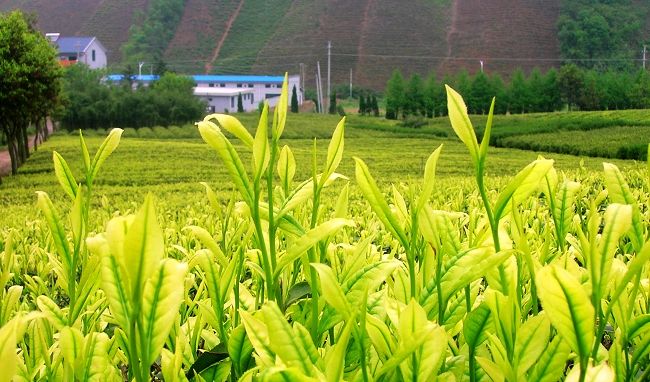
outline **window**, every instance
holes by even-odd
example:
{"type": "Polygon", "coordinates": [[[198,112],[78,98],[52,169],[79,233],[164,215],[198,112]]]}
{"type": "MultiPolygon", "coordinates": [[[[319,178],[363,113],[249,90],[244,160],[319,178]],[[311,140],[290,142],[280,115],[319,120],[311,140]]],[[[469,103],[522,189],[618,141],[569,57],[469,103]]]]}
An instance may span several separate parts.
{"type": "Polygon", "coordinates": [[[254,94],[250,94],[251,105],[254,104],[254,94]]]}
{"type": "Polygon", "coordinates": [[[211,83],[210,82],[209,87],[214,87],[214,85],[215,84],[211,83]]]}
{"type": "Polygon", "coordinates": [[[93,49],[91,53],[93,63],[94,62],[96,61],[96,51],[93,49]]]}
{"type": "Polygon", "coordinates": [[[235,97],[231,97],[231,108],[234,108],[235,97]]]}
{"type": "Polygon", "coordinates": [[[240,83],[236,85],[237,88],[241,88],[242,86],[242,84],[240,83]]]}
{"type": "Polygon", "coordinates": [[[248,86],[249,88],[253,88],[255,86],[251,83],[249,83],[248,86]]]}
{"type": "Polygon", "coordinates": [[[271,88],[271,84],[267,84],[266,83],[265,88],[271,88]]]}
{"type": "Polygon", "coordinates": [[[227,85],[225,83],[221,83],[220,86],[220,87],[224,87],[227,85]]]}
{"type": "Polygon", "coordinates": [[[208,100],[210,103],[212,100],[212,98],[209,97],[208,100]]]}

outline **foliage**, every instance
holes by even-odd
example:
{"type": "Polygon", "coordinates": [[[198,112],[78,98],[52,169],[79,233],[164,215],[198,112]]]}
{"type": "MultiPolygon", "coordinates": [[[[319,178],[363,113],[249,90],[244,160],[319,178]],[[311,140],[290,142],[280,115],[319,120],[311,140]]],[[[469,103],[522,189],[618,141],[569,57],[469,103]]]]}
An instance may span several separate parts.
{"type": "Polygon", "coordinates": [[[75,65],[66,69],[63,88],[67,98],[67,106],[61,118],[62,126],[68,129],[93,129],[117,126],[128,126],[136,128],[147,126],[183,124],[194,120],[203,113],[205,106],[193,93],[194,82],[189,78],[168,72],[148,87],[140,86],[133,90],[130,83],[114,84],[104,83],[100,72],[94,71],[82,65],[75,65]]]}
{"type": "Polygon", "coordinates": [[[39,132],[47,117],[56,111],[60,101],[60,85],[61,70],[56,58],[56,51],[49,42],[35,27],[35,20],[30,20],[19,11],[14,11],[6,14],[0,14],[0,129],[3,140],[7,145],[11,160],[12,173],[16,174],[18,166],[27,160],[29,153],[27,138],[27,130],[30,124],[34,124],[39,132]]]}
{"type": "Polygon", "coordinates": [[[295,84],[292,89],[291,101],[290,106],[290,111],[293,113],[298,113],[299,111],[299,106],[297,93],[295,84]]]}
{"type": "Polygon", "coordinates": [[[149,2],[146,14],[141,25],[135,24],[131,26],[129,33],[129,40],[123,45],[122,49],[125,57],[125,61],[133,63],[140,61],[147,61],[151,63],[158,63],[162,61],[162,57],[169,43],[173,37],[183,12],[185,0],[153,0],[149,2]]]}
{"type": "MultiPolygon", "coordinates": [[[[195,171],[203,171],[198,156],[216,155],[223,177],[199,186],[205,196],[189,207],[185,197],[177,208],[169,208],[172,191],[156,202],[148,195],[140,208],[132,200],[118,207],[109,197],[95,198],[97,181],[112,165],[120,169],[112,174],[124,176],[122,155],[131,155],[133,164],[159,142],[147,141],[124,153],[126,131],[114,130],[90,147],[80,135],[80,161],[76,168],[58,153],[53,155],[59,197],[52,203],[45,192],[38,195],[42,219],[19,229],[0,232],[0,341],[4,361],[0,376],[52,380],[228,380],[466,380],[587,380],[596,374],[643,381],[650,372],[644,344],[647,330],[645,281],[650,254],[647,229],[650,213],[642,206],[648,195],[648,174],[644,171],[622,172],[610,162],[597,172],[557,172],[554,160],[539,158],[527,165],[519,158],[517,174],[503,179],[486,178],[486,169],[503,170],[499,149],[487,156],[493,121],[490,111],[479,143],[461,96],[448,88],[449,121],[461,143],[449,139],[432,151],[432,140],[418,141],[426,153],[417,178],[401,175],[389,186],[366,163],[391,175],[389,160],[378,166],[358,157],[351,161],[345,150],[368,155],[379,150],[377,136],[368,141],[357,130],[358,145],[350,145],[348,118],[323,116],[337,125],[322,132],[330,139],[324,151],[309,137],[301,148],[286,146],[288,93],[286,82],[272,118],[266,104],[260,116],[241,115],[258,128],[247,128],[234,116],[213,113],[196,124],[206,145],[186,144],[195,171]],[[436,174],[460,167],[477,184],[459,187],[457,178],[445,181],[436,174]],[[354,185],[344,174],[354,174],[354,185]]],[[[358,126],[374,119],[358,119],[358,126]]]]}
{"type": "Polygon", "coordinates": [[[328,109],[329,114],[336,114],[337,112],[337,101],[336,92],[332,92],[330,95],[329,104],[329,111],[328,109]]]}
{"type": "Polygon", "coordinates": [[[242,94],[240,93],[239,92],[237,99],[237,112],[240,113],[244,112],[243,102],[242,98],[242,94]]]}
{"type": "Polygon", "coordinates": [[[405,102],[405,88],[403,76],[399,70],[394,70],[386,86],[385,94],[386,106],[386,119],[397,119],[400,113],[403,113],[405,102]]]}

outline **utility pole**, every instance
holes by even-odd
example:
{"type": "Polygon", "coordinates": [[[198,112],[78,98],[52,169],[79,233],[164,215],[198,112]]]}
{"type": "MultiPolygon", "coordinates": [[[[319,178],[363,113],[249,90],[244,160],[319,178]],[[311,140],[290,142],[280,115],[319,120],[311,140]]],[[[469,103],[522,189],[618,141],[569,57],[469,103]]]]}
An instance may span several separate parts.
{"type": "Polygon", "coordinates": [[[483,60],[480,60],[480,70],[482,74],[484,70],[484,64],[483,60]]]}
{"type": "Polygon", "coordinates": [[[142,79],[141,78],[142,72],[141,74],[142,68],[142,67],[145,63],[141,61],[140,63],[139,61],[138,68],[138,80],[142,79]]]}
{"type": "Polygon", "coordinates": [[[304,95],[305,80],[305,76],[304,63],[300,63],[300,87],[299,92],[300,90],[299,99],[299,103],[302,104],[304,95]]]}
{"type": "Polygon", "coordinates": [[[323,103],[322,85],[321,80],[320,62],[317,62],[317,88],[318,106],[319,112],[322,113],[324,112],[323,103]]]}
{"type": "Polygon", "coordinates": [[[328,54],[327,83],[327,96],[328,108],[329,110],[330,102],[330,95],[331,87],[330,83],[331,73],[331,41],[328,41],[328,54]]]}
{"type": "Polygon", "coordinates": [[[646,67],[646,53],[647,47],[648,46],[644,45],[643,50],[643,68],[645,71],[646,67]]]}

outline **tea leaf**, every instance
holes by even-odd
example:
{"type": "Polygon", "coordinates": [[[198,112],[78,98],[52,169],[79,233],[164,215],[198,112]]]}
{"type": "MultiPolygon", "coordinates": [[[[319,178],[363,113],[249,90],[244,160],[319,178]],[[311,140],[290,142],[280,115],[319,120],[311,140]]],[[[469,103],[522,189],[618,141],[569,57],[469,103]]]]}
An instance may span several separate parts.
{"type": "Polygon", "coordinates": [[[279,259],[275,272],[278,276],[286,266],[304,254],[321,240],[332,235],[345,226],[353,226],[353,222],[346,219],[332,219],[308,231],[295,241],[279,259]]]}
{"type": "Polygon", "coordinates": [[[484,342],[487,338],[487,329],[490,325],[491,319],[491,312],[486,303],[481,303],[478,307],[469,313],[463,324],[463,333],[467,345],[471,348],[475,348],[484,342]]]}
{"type": "Polygon", "coordinates": [[[121,137],[123,130],[119,128],[113,128],[107,137],[102,143],[99,148],[94,157],[92,163],[90,167],[89,178],[91,182],[96,176],[99,171],[99,169],[103,163],[113,152],[118,146],[120,142],[121,137]]]}
{"type": "Polygon", "coordinates": [[[255,174],[254,178],[258,181],[268,166],[270,159],[270,149],[268,141],[268,103],[265,102],[263,111],[262,111],[256,132],[253,145],[253,173],[255,174]]]}
{"type": "MultiPolygon", "coordinates": [[[[212,114],[204,117],[203,122],[207,122],[207,125],[211,125],[218,130],[217,126],[226,130],[242,141],[248,148],[252,149],[254,142],[253,136],[248,131],[241,123],[238,119],[230,115],[224,114],[212,114]],[[215,119],[216,125],[210,121],[215,119]]],[[[202,123],[200,121],[198,124],[200,131],[202,123]]]]}
{"type": "Polygon", "coordinates": [[[208,231],[201,227],[195,226],[186,226],[183,230],[192,232],[199,240],[216,258],[218,263],[222,268],[226,268],[229,263],[218,244],[212,236],[208,231]]]}
{"type": "Polygon", "coordinates": [[[495,97],[493,97],[491,103],[486,123],[486,125],[480,145],[478,158],[483,167],[487,157],[487,152],[489,145],[490,138],[494,112],[495,102],[495,97]]]}
{"type": "Polygon", "coordinates": [[[552,382],[558,381],[564,374],[564,369],[571,350],[564,340],[563,341],[562,336],[556,335],[543,352],[541,356],[530,374],[528,379],[529,381],[552,382]]]}
{"type": "Polygon", "coordinates": [[[345,118],[344,116],[336,126],[328,147],[326,163],[321,179],[328,179],[330,175],[334,173],[338,167],[343,156],[344,144],[345,118]]]}
{"type": "Polygon", "coordinates": [[[365,198],[370,204],[373,210],[380,220],[391,234],[398,239],[404,248],[408,248],[409,244],[408,240],[402,228],[393,214],[370,173],[365,163],[360,158],[354,158],[356,164],[355,168],[356,180],[365,198]]]}
{"type": "Polygon", "coordinates": [[[549,342],[551,330],[550,323],[543,313],[535,317],[531,317],[518,329],[514,347],[515,351],[517,370],[517,375],[522,375],[528,371],[537,361],[544,351],[549,342]]]}
{"type": "Polygon", "coordinates": [[[479,164],[479,149],[474,129],[469,119],[467,112],[467,107],[461,95],[447,85],[445,85],[447,97],[447,106],[450,120],[452,127],[456,134],[458,136],[468,149],[475,165],[479,164]]]}
{"type": "Polygon", "coordinates": [[[280,180],[283,185],[284,190],[288,191],[295,175],[296,169],[296,164],[294,156],[289,146],[285,145],[282,148],[280,152],[277,164],[277,169],[280,180]]]}
{"type": "Polygon", "coordinates": [[[71,254],[64,227],[49,197],[46,193],[37,190],[38,200],[38,205],[44,215],[49,228],[57,251],[64,265],[67,275],[70,271],[72,267],[72,254],[71,254]]]}
{"type": "Polygon", "coordinates": [[[348,346],[350,335],[355,324],[353,320],[348,320],[342,330],[342,331],[337,338],[337,340],[331,351],[325,356],[325,373],[327,378],[327,382],[337,382],[343,379],[345,364],[346,353],[348,346]]]}
{"type": "Polygon", "coordinates": [[[124,241],[124,262],[127,278],[131,287],[132,301],[138,301],[144,287],[145,281],[153,274],[164,254],[164,240],[162,231],[157,221],[154,209],[152,196],[148,194],[143,205],[128,228],[124,241]]]}
{"type": "Polygon", "coordinates": [[[288,106],[288,73],[285,73],[281,93],[277,104],[274,113],[273,127],[272,134],[272,139],[277,142],[281,136],[283,132],[286,122],[286,118],[288,106]]]}
{"type": "Polygon", "coordinates": [[[78,186],[74,176],[71,171],[67,163],[63,157],[57,152],[53,150],[53,156],[54,168],[55,174],[61,186],[64,191],[71,199],[75,199],[77,192],[78,186]]]}
{"type": "Polygon", "coordinates": [[[494,216],[497,221],[508,212],[511,207],[511,199],[518,203],[528,198],[531,194],[537,190],[540,183],[546,174],[553,166],[553,160],[539,159],[534,161],[521,170],[501,193],[500,193],[494,208],[494,216]]]}
{"type": "Polygon", "coordinates": [[[43,312],[50,323],[55,329],[59,330],[67,325],[67,321],[66,316],[62,311],[57,304],[48,297],[42,295],[37,298],[36,302],[38,307],[41,312],[43,312]]]}
{"type": "Polygon", "coordinates": [[[331,268],[324,264],[316,263],[309,264],[317,271],[319,275],[322,294],[323,298],[339,313],[343,315],[346,319],[350,317],[352,313],[352,310],[338,281],[331,268]]]}
{"type": "Polygon", "coordinates": [[[619,239],[630,229],[632,217],[632,206],[619,204],[614,203],[609,205],[605,211],[603,232],[599,244],[599,251],[590,251],[591,257],[587,266],[590,271],[594,289],[598,296],[603,296],[605,292],[606,286],[609,281],[609,276],[613,260],[619,239]]]}
{"type": "Polygon", "coordinates": [[[471,282],[485,275],[488,270],[497,266],[511,256],[514,252],[506,250],[494,253],[492,247],[480,247],[463,251],[461,256],[458,259],[445,273],[441,279],[441,287],[445,300],[467,285],[471,282]]]}
{"type": "Polygon", "coordinates": [[[543,268],[537,273],[536,283],[543,308],[547,312],[547,316],[560,335],[579,356],[580,360],[584,361],[588,359],[590,350],[595,338],[594,329],[594,309],[590,302],[590,298],[580,284],[569,272],[564,269],[551,265],[543,268]]]}
{"type": "Polygon", "coordinates": [[[638,208],[638,202],[631,192],[629,188],[617,166],[610,163],[603,163],[606,186],[608,191],[608,195],[612,203],[627,204],[632,205],[632,226],[633,234],[629,235],[635,249],[639,252],[645,240],[644,228],[638,208]]]}
{"type": "Polygon", "coordinates": [[[264,366],[269,367],[275,365],[275,351],[270,346],[270,337],[268,328],[262,321],[245,311],[241,311],[240,313],[242,321],[246,329],[247,336],[256,352],[261,363],[259,366],[264,366]]]}
{"type": "Polygon", "coordinates": [[[250,341],[246,335],[246,331],[244,325],[239,325],[233,329],[228,340],[228,351],[237,375],[241,375],[243,371],[245,371],[251,359],[253,347],[250,341]]]}
{"type": "Polygon", "coordinates": [[[144,345],[142,353],[146,358],[144,359],[145,365],[151,365],[159,355],[178,313],[179,307],[183,300],[184,290],[182,286],[187,270],[187,265],[171,259],[166,259],[161,261],[158,267],[144,287],[142,310],[142,318],[139,324],[140,338],[144,345]]]}
{"type": "Polygon", "coordinates": [[[441,144],[428,158],[425,166],[424,179],[424,184],[421,192],[418,198],[416,210],[421,211],[424,206],[430,198],[434,188],[435,175],[437,163],[440,153],[442,149],[443,145],[441,144]]]}

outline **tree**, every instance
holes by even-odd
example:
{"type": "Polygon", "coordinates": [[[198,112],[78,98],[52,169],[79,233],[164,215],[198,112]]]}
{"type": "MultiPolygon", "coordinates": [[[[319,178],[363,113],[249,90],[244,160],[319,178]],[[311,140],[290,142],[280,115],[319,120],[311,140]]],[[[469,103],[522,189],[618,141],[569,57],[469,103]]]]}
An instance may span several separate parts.
{"type": "Polygon", "coordinates": [[[361,115],[365,115],[367,107],[366,106],[366,101],[364,96],[360,94],[359,99],[359,108],[358,113],[361,115]]]}
{"type": "Polygon", "coordinates": [[[237,103],[237,112],[240,113],[244,112],[243,102],[242,95],[241,93],[238,94],[237,103]]]}
{"type": "Polygon", "coordinates": [[[510,112],[517,113],[523,113],[527,111],[527,108],[530,103],[530,94],[527,82],[521,69],[517,69],[513,74],[508,91],[508,98],[510,102],[509,106],[510,112]]]}
{"type": "Polygon", "coordinates": [[[6,140],[11,160],[12,173],[16,175],[18,166],[26,160],[29,154],[29,148],[27,140],[27,128],[31,122],[38,124],[54,111],[59,102],[61,87],[60,79],[62,74],[61,69],[56,59],[56,52],[47,39],[31,25],[20,10],[5,14],[0,14],[0,128],[6,140]]]}
{"type": "Polygon", "coordinates": [[[403,109],[403,113],[404,117],[411,115],[419,115],[421,114],[426,115],[424,99],[423,85],[421,77],[417,74],[413,74],[408,81],[407,88],[405,94],[405,101],[403,109]]]}
{"type": "Polygon", "coordinates": [[[397,119],[399,114],[403,107],[404,103],[404,79],[400,71],[396,69],[393,72],[387,84],[386,91],[386,119],[397,119]]]}
{"type": "Polygon", "coordinates": [[[579,99],[580,99],[584,82],[584,75],[580,69],[574,64],[568,64],[561,67],[558,76],[558,88],[564,102],[567,103],[569,110],[571,111],[573,106],[577,105],[579,99]]]}
{"type": "Polygon", "coordinates": [[[299,107],[297,93],[296,87],[294,84],[292,91],[291,101],[290,110],[293,113],[298,113],[299,111],[299,107]]]}
{"type": "Polygon", "coordinates": [[[375,117],[379,117],[380,113],[377,99],[375,95],[373,93],[372,98],[372,102],[371,109],[375,117]]]}
{"type": "Polygon", "coordinates": [[[552,68],[546,72],[544,76],[543,85],[543,89],[542,93],[544,97],[544,111],[548,112],[552,112],[558,110],[562,107],[562,99],[558,85],[558,73],[556,69],[552,68]]]}
{"type": "Polygon", "coordinates": [[[337,107],[336,92],[332,92],[330,96],[329,109],[329,114],[337,114],[337,107]]]}
{"type": "Polygon", "coordinates": [[[471,91],[468,97],[469,105],[469,112],[476,114],[487,114],[491,104],[492,98],[496,96],[492,87],[492,84],[486,74],[482,72],[478,72],[472,80],[471,91]]]}

